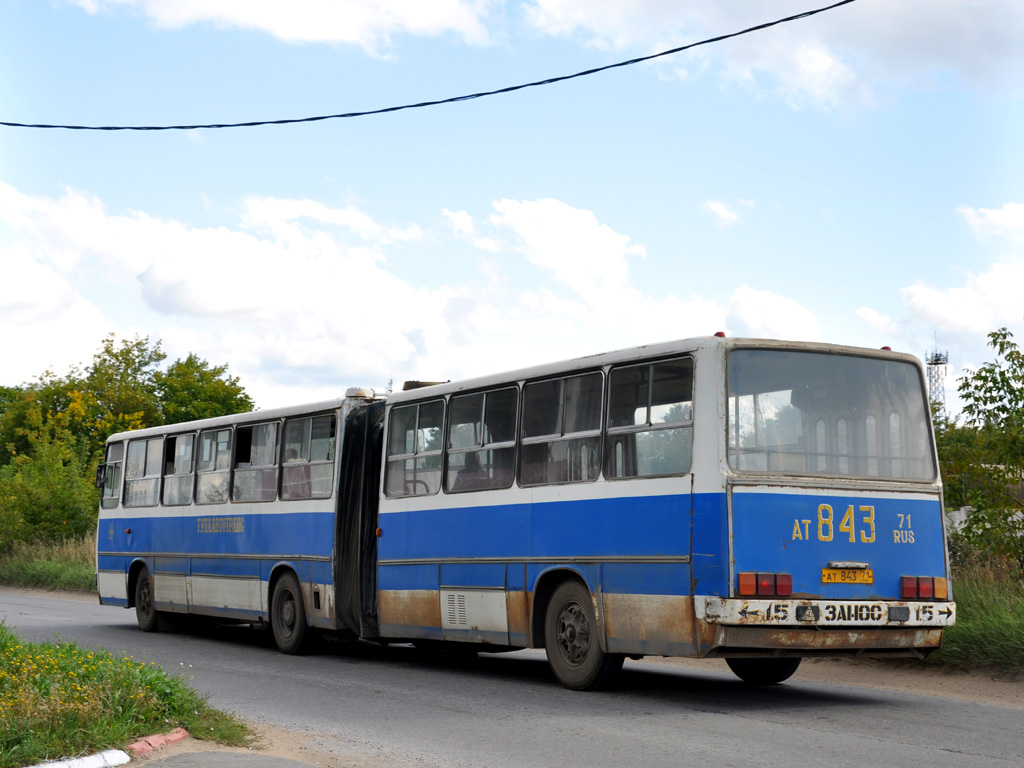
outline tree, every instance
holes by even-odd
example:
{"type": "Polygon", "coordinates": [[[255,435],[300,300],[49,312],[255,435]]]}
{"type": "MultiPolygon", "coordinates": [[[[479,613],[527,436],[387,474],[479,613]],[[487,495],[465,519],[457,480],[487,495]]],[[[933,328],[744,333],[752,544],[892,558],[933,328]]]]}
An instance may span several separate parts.
{"type": "Polygon", "coordinates": [[[87,452],[60,419],[47,419],[38,403],[27,408],[25,424],[20,430],[30,449],[12,456],[12,460],[0,470],[0,552],[8,548],[14,541],[34,539],[60,540],[82,536],[96,524],[97,494],[92,482],[97,461],[88,459],[87,452]]]}
{"type": "Polygon", "coordinates": [[[86,389],[94,395],[101,409],[112,418],[113,426],[137,421],[146,427],[161,424],[161,412],[156,381],[158,367],[166,357],[161,348],[161,342],[150,343],[148,337],[121,340],[118,345],[112,332],[103,341],[100,349],[94,356],[92,365],[88,368],[85,383],[86,389]]]}
{"type": "Polygon", "coordinates": [[[155,377],[156,390],[160,405],[163,424],[173,424],[198,419],[252,411],[255,403],[239,383],[238,377],[227,377],[227,365],[212,366],[192,352],[183,360],[179,359],[168,367],[166,372],[156,372],[155,377]]]}
{"type": "Polygon", "coordinates": [[[102,460],[106,438],[115,432],[253,410],[253,403],[236,378],[227,377],[227,365],[213,366],[194,354],[173,363],[164,372],[159,369],[166,357],[159,341],[152,342],[146,337],[118,341],[113,334],[106,337],[85,372],[73,367],[65,377],[46,371],[36,381],[21,387],[0,387],[0,549],[19,539],[56,538],[81,535],[95,523],[99,495],[93,484],[97,464],[102,460]]]}
{"type": "Polygon", "coordinates": [[[971,508],[963,533],[971,544],[996,555],[1010,557],[1024,568],[1024,500],[1021,495],[1024,478],[1024,356],[1006,327],[989,334],[989,345],[996,350],[996,359],[967,374],[961,379],[958,390],[964,404],[962,425],[942,419],[937,421],[937,438],[948,506],[965,506],[971,508]]]}

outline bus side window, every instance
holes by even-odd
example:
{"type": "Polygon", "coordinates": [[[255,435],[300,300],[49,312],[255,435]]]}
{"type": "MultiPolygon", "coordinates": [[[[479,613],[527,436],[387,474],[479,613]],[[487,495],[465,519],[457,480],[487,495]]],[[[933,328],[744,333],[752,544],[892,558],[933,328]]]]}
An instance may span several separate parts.
{"type": "Polygon", "coordinates": [[[218,504],[227,502],[230,472],[231,439],[232,435],[230,428],[201,432],[197,468],[196,495],[195,500],[197,504],[218,504]]]}
{"type": "Polygon", "coordinates": [[[426,495],[436,494],[440,490],[444,413],[444,401],[438,400],[424,403],[395,407],[390,410],[387,443],[387,460],[385,472],[385,494],[390,497],[426,495]]]}
{"type": "Polygon", "coordinates": [[[605,475],[610,479],[684,474],[690,470],[692,455],[692,408],[693,362],[690,357],[673,360],[612,368],[609,375],[609,400],[605,475]]]}
{"type": "Polygon", "coordinates": [[[162,504],[169,506],[190,504],[192,500],[194,479],[193,470],[193,462],[194,434],[167,437],[165,442],[163,498],[162,504]]]}
{"type": "Polygon", "coordinates": [[[277,422],[251,426],[237,427],[235,437],[235,468],[232,487],[232,502],[273,501],[277,496],[277,422]]]}
{"type": "Polygon", "coordinates": [[[118,443],[108,444],[104,472],[101,505],[104,509],[117,508],[120,497],[122,462],[124,451],[124,443],[118,443]]]}
{"type": "Polygon", "coordinates": [[[288,420],[284,425],[284,448],[282,472],[281,498],[285,500],[331,497],[333,485],[335,430],[335,419],[333,415],[288,420]]]}
{"type": "Polygon", "coordinates": [[[526,486],[596,481],[600,470],[600,438],[603,378],[599,371],[560,379],[530,383],[525,386],[523,400],[523,429],[519,476],[520,485],[526,486]]]}
{"type": "Polygon", "coordinates": [[[449,414],[449,433],[446,456],[446,491],[459,492],[510,487],[514,478],[515,441],[518,393],[514,386],[484,393],[456,396],[451,399],[449,414]]]}
{"type": "Polygon", "coordinates": [[[143,440],[136,440],[129,442],[125,473],[126,477],[124,507],[135,507],[156,506],[159,502],[159,494],[162,460],[162,437],[143,440]]]}

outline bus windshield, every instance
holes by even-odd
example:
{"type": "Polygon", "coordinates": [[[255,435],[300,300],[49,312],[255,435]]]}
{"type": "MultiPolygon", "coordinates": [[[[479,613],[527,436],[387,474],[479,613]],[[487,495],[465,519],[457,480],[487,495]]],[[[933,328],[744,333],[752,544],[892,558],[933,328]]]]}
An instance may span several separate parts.
{"type": "Polygon", "coordinates": [[[927,481],[934,480],[936,473],[931,444],[927,400],[918,368],[906,362],[848,355],[774,349],[733,349],[727,363],[728,395],[728,460],[732,469],[743,472],[776,473],[785,475],[836,476],[927,481]]]}

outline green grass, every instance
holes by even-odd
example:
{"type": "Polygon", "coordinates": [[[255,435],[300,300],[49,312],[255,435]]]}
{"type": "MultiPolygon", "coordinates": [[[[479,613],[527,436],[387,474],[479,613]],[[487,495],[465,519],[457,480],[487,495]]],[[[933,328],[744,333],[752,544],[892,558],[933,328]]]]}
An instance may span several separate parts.
{"type": "Polygon", "coordinates": [[[957,617],[955,626],[945,631],[941,650],[929,657],[929,661],[963,669],[975,669],[984,668],[1014,675],[1024,670],[1024,577],[1012,563],[981,559],[975,556],[954,568],[953,581],[954,598],[957,604],[957,617]]]}
{"type": "Polygon", "coordinates": [[[51,590],[84,591],[95,592],[95,535],[76,540],[72,540],[56,543],[15,543],[8,552],[0,556],[0,584],[51,590]]]}
{"type": "Polygon", "coordinates": [[[247,725],[230,715],[213,709],[179,677],[171,676],[157,666],[63,642],[39,644],[23,642],[0,623],[0,768],[12,768],[124,746],[140,737],[183,727],[194,737],[238,746],[247,745],[251,737],[247,725]]]}

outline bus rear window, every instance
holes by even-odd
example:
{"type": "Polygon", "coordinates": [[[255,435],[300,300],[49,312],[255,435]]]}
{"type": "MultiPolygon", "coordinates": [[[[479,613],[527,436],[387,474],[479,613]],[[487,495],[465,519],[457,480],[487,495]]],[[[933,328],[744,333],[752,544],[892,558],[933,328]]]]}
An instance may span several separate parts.
{"type": "Polygon", "coordinates": [[[769,349],[740,349],[730,352],[727,365],[728,391],[728,459],[733,470],[798,475],[849,476],[888,479],[932,480],[936,474],[930,437],[927,398],[918,368],[907,362],[874,358],[769,349]]]}

